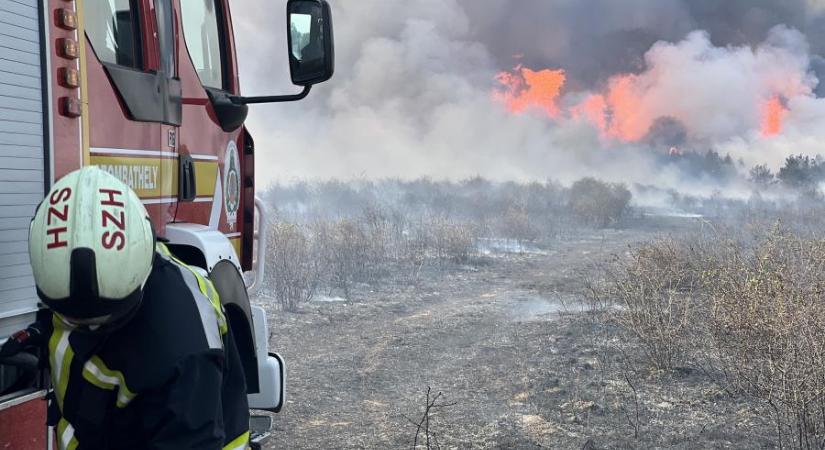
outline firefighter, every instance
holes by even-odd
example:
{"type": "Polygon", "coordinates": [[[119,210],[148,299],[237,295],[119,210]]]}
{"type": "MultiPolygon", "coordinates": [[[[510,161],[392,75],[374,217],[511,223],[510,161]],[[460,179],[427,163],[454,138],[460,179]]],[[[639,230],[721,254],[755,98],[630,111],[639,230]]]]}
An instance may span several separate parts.
{"type": "Polygon", "coordinates": [[[243,369],[216,290],[201,270],[178,261],[163,243],[156,240],[147,211],[135,193],[121,181],[101,169],[87,167],[61,178],[47,195],[31,222],[29,250],[38,295],[46,306],[27,335],[44,337],[53,389],[49,405],[49,424],[56,427],[56,439],[61,449],[246,449],[249,444],[249,415],[243,369]]]}

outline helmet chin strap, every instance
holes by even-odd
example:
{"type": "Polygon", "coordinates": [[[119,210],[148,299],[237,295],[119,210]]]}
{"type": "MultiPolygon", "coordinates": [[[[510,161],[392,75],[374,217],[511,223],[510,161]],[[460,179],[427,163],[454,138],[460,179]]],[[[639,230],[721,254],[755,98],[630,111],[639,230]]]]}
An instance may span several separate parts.
{"type": "Polygon", "coordinates": [[[136,303],[134,307],[119,317],[113,318],[109,315],[101,318],[74,320],[54,311],[53,312],[63,324],[67,326],[70,330],[88,334],[107,334],[115,331],[121,328],[130,322],[133,317],[137,314],[142,304],[142,296],[136,303]],[[102,319],[101,323],[97,323],[97,319],[102,319]],[[95,321],[95,323],[88,323],[91,321],[95,321]]]}
{"type": "Polygon", "coordinates": [[[59,315],[62,321],[69,325],[73,327],[81,327],[85,326],[89,327],[93,329],[98,327],[106,323],[111,319],[111,315],[104,316],[93,318],[86,319],[82,319],[70,318],[64,315],[59,315]]]}

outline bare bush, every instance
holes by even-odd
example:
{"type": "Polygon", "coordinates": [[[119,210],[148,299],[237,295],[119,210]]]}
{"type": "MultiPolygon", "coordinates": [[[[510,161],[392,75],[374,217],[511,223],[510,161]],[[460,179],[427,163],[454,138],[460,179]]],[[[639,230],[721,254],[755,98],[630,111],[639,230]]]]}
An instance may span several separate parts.
{"type": "Polygon", "coordinates": [[[570,197],[569,204],[572,211],[582,220],[590,225],[604,227],[616,222],[625,214],[632,198],[630,191],[624,185],[607,183],[591,178],[585,178],[574,183],[570,190],[570,197]]]}
{"type": "Polygon", "coordinates": [[[807,449],[825,447],[825,297],[825,240],[806,237],[781,226],[769,229],[753,228],[749,238],[727,232],[681,240],[666,239],[642,245],[625,258],[619,258],[606,269],[604,281],[594,289],[594,296],[631,340],[625,342],[638,343],[649,363],[657,369],[668,369],[680,364],[695,364],[717,380],[728,392],[752,397],[768,405],[775,415],[778,445],[807,449]]]}
{"type": "Polygon", "coordinates": [[[293,311],[297,308],[299,304],[310,300],[315,293],[318,286],[320,269],[319,262],[315,257],[311,243],[301,228],[295,224],[283,223],[275,223],[270,229],[268,242],[271,264],[266,274],[267,285],[273,296],[284,310],[293,311]]]}
{"type": "Polygon", "coordinates": [[[442,410],[458,404],[454,402],[448,403],[438,401],[442,396],[442,392],[432,395],[431,387],[427,386],[424,411],[420,419],[415,420],[407,416],[403,416],[416,430],[413,440],[412,450],[416,450],[422,448],[428,450],[441,448],[437,436],[433,430],[433,425],[434,419],[442,410]]]}
{"type": "Polygon", "coordinates": [[[695,303],[694,299],[682,293],[697,285],[699,276],[697,272],[698,266],[691,263],[687,257],[691,251],[680,242],[671,240],[662,240],[640,246],[626,259],[617,258],[608,268],[606,274],[607,281],[596,295],[610,303],[604,307],[623,328],[631,333],[639,342],[649,362],[658,369],[669,369],[682,362],[686,351],[686,338],[690,330],[693,310],[695,303]]]}
{"type": "Polygon", "coordinates": [[[461,263],[469,261],[471,257],[476,254],[476,240],[477,236],[473,227],[467,224],[455,223],[445,220],[434,220],[428,224],[432,248],[435,257],[440,261],[449,261],[461,263]]]}
{"type": "Polygon", "coordinates": [[[732,245],[725,247],[725,258],[709,279],[706,289],[711,302],[712,338],[719,352],[722,366],[730,373],[733,386],[768,403],[775,411],[780,441],[801,448],[822,448],[825,444],[825,301],[825,241],[800,238],[778,227],[762,235],[750,248],[732,245]]]}
{"type": "MultiPolygon", "coordinates": [[[[521,244],[534,241],[538,239],[540,234],[538,221],[530,215],[529,211],[526,207],[519,205],[510,205],[505,211],[499,222],[500,232],[498,233],[500,237],[514,239],[521,244]]],[[[546,228],[548,224],[544,224],[546,228]]]]}
{"type": "Polygon", "coordinates": [[[363,229],[354,222],[349,220],[342,220],[335,222],[319,221],[313,224],[312,229],[316,241],[317,257],[324,268],[325,280],[329,287],[341,289],[345,298],[350,299],[351,295],[352,284],[366,278],[374,262],[371,258],[370,244],[367,236],[363,229]]]}

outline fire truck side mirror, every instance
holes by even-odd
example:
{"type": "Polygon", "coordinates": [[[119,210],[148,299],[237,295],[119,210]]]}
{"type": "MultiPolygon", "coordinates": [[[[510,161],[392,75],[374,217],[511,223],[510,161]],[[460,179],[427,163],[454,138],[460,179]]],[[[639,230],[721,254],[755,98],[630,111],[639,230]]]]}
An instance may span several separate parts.
{"type": "Polygon", "coordinates": [[[233,130],[240,126],[246,117],[247,109],[238,109],[237,106],[253,104],[300,101],[308,95],[313,85],[329,80],[334,74],[334,45],[331,9],[326,0],[287,0],[288,50],[291,76],[293,84],[304,87],[299,94],[247,97],[227,94],[220,90],[207,89],[214,105],[223,109],[224,113],[217,112],[223,128],[227,131],[233,130]]]}
{"type": "Polygon", "coordinates": [[[326,0],[289,0],[287,4],[288,47],[291,77],[293,84],[306,87],[329,80],[334,72],[334,44],[331,12],[330,7],[326,0]]]}

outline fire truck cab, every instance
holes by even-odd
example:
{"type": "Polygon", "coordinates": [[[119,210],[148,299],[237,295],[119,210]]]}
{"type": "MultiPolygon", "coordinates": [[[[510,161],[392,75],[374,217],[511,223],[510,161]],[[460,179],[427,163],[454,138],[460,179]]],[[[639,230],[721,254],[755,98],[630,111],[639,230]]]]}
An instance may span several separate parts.
{"type": "MultiPolygon", "coordinates": [[[[282,357],[270,352],[265,310],[250,303],[249,297],[260,285],[265,265],[266,212],[255,196],[255,142],[244,125],[249,104],[300,100],[308,94],[312,85],[328,80],[335,70],[330,8],[325,0],[287,0],[288,60],[293,83],[303,88],[299,94],[244,98],[240,92],[237,59],[229,0],[1,0],[0,5],[0,344],[13,332],[32,323],[38,304],[28,258],[28,227],[35,209],[56,179],[84,165],[96,165],[122,179],[137,192],[150,213],[158,236],[166,239],[178,258],[207,272],[219,292],[243,359],[251,408],[278,412],[284,402],[285,369],[282,357]]],[[[44,395],[49,388],[45,376],[31,367],[0,361],[0,448],[50,448],[51,433],[46,431],[44,395]]]]}

